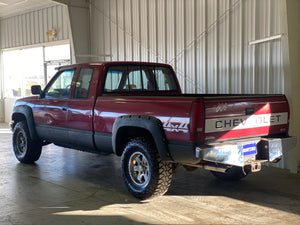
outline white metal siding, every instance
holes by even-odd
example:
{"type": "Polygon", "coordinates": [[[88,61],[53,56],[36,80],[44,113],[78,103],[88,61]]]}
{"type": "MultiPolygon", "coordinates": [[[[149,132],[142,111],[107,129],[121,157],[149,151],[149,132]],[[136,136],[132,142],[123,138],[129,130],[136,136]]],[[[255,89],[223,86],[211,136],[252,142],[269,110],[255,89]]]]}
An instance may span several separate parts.
{"type": "Polygon", "coordinates": [[[284,80],[282,66],[281,39],[253,45],[249,45],[250,41],[276,35],[281,33],[279,10],[280,0],[96,0],[92,4],[92,55],[104,56],[96,60],[118,60],[164,62],[170,64],[175,68],[184,92],[189,93],[284,93],[284,80]]]}
{"type": "Polygon", "coordinates": [[[2,18],[0,20],[0,34],[1,48],[4,49],[38,44],[69,39],[69,19],[67,16],[67,7],[63,5],[58,5],[38,10],[10,17],[2,18]],[[54,28],[57,32],[57,37],[53,39],[49,39],[46,34],[48,30],[54,28]]]}

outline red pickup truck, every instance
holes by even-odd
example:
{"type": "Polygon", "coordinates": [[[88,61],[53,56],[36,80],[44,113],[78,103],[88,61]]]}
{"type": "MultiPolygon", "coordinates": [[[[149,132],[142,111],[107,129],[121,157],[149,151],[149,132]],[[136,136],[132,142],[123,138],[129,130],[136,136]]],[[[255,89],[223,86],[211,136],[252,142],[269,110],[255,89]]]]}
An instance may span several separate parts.
{"type": "Polygon", "coordinates": [[[199,167],[212,171],[216,177],[226,180],[236,180],[246,176],[250,172],[260,171],[262,162],[278,162],[285,151],[293,147],[296,140],[288,135],[290,113],[287,98],[283,95],[254,95],[182,94],[180,87],[172,67],[165,64],[134,62],[103,62],[71,65],[60,67],[55,75],[42,91],[40,86],[31,86],[32,94],[39,95],[16,100],[12,115],[13,147],[17,159],[23,163],[32,163],[39,159],[43,145],[51,143],[61,146],[96,153],[113,153],[122,157],[122,173],[127,188],[135,197],[144,199],[164,194],[170,186],[172,175],[181,164],[188,170],[199,167]]]}

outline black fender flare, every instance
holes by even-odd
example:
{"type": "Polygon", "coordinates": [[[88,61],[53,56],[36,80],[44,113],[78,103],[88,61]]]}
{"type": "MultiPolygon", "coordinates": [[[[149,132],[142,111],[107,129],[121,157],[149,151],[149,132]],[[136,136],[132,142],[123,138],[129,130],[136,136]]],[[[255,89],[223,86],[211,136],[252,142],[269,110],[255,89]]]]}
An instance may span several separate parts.
{"type": "Polygon", "coordinates": [[[140,115],[125,115],[127,116],[122,116],[117,118],[114,123],[112,133],[112,143],[113,151],[116,155],[120,150],[117,144],[118,136],[118,132],[121,128],[128,127],[132,128],[136,127],[137,128],[141,128],[149,132],[151,135],[154,141],[160,156],[163,161],[173,161],[169,153],[167,141],[163,127],[162,122],[158,119],[156,117],[140,115]]]}
{"type": "Polygon", "coordinates": [[[30,136],[32,140],[38,140],[38,136],[36,131],[33,116],[32,109],[28,106],[20,105],[22,106],[18,106],[14,107],[12,114],[12,120],[14,121],[14,125],[12,126],[15,126],[17,121],[16,121],[18,117],[19,114],[23,115],[25,117],[27,125],[29,130],[30,136]]]}

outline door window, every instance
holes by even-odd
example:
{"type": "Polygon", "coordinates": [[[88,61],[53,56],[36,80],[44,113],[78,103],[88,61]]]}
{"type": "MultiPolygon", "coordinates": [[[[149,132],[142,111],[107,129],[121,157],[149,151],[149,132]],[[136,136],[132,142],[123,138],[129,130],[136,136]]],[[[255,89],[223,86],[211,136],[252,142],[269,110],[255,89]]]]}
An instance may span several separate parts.
{"type": "Polygon", "coordinates": [[[50,85],[49,88],[46,89],[45,94],[45,98],[58,98],[62,99],[65,98],[69,98],[72,81],[75,70],[64,70],[66,71],[62,71],[50,85]]]}
{"type": "Polygon", "coordinates": [[[87,99],[88,97],[89,90],[90,84],[94,69],[92,68],[82,68],[80,71],[78,78],[76,82],[74,94],[74,98],[77,99],[87,99]]]}

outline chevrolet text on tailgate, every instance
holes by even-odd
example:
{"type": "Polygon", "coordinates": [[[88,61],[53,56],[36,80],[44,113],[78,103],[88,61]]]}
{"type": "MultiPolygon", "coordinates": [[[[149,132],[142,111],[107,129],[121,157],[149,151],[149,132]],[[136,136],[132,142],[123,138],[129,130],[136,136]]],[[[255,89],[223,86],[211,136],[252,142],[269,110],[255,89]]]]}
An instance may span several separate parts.
{"type": "Polygon", "coordinates": [[[225,180],[237,180],[245,177],[248,173],[261,171],[261,162],[279,162],[284,152],[294,147],[297,139],[288,135],[290,111],[285,95],[192,95],[182,94],[178,81],[172,68],[165,64],[134,62],[107,62],[81,64],[60,67],[55,75],[42,91],[40,86],[31,86],[32,94],[38,95],[17,100],[12,115],[13,147],[16,158],[23,163],[33,163],[39,159],[43,146],[52,143],[61,146],[96,153],[113,153],[121,157],[121,165],[124,181],[129,191],[137,198],[144,199],[164,194],[169,188],[173,174],[181,164],[188,170],[200,167],[211,171],[218,178],[225,180]]]}

